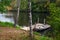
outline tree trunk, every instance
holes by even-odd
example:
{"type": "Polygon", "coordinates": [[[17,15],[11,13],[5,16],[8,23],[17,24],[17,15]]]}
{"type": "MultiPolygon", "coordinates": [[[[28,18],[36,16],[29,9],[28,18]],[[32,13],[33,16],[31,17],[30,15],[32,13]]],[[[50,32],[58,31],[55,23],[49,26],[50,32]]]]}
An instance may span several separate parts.
{"type": "Polygon", "coordinates": [[[33,34],[32,23],[32,18],[31,7],[31,0],[28,0],[28,4],[29,14],[29,20],[30,32],[30,40],[33,40],[33,34]]]}
{"type": "Polygon", "coordinates": [[[14,26],[16,27],[18,24],[19,17],[20,7],[20,0],[17,0],[17,14],[14,16],[16,16],[14,26]]]}

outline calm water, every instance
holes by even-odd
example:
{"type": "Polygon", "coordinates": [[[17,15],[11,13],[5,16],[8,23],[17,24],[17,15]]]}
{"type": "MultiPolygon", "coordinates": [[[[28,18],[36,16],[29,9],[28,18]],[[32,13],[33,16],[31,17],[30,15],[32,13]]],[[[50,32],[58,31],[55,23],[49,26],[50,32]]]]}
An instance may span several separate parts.
{"type": "Polygon", "coordinates": [[[14,23],[13,17],[6,17],[7,14],[0,14],[0,21],[5,22],[7,22],[14,23]]]}

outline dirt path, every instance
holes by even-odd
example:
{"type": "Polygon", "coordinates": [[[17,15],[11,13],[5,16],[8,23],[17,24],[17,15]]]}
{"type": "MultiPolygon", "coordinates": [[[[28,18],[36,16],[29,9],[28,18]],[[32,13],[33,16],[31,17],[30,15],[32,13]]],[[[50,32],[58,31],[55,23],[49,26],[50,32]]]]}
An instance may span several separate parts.
{"type": "Polygon", "coordinates": [[[21,40],[23,36],[26,36],[27,34],[27,32],[23,30],[18,30],[15,28],[4,27],[0,27],[0,40],[21,40]]]}

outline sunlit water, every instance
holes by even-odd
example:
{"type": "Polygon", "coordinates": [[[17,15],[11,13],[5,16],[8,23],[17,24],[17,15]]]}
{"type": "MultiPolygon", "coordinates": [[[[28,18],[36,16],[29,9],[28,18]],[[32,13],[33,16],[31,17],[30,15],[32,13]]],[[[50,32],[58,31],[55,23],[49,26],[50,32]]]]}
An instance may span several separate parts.
{"type": "Polygon", "coordinates": [[[0,14],[0,21],[3,22],[7,22],[14,23],[13,17],[12,16],[11,18],[4,16],[8,14],[0,14]]]}

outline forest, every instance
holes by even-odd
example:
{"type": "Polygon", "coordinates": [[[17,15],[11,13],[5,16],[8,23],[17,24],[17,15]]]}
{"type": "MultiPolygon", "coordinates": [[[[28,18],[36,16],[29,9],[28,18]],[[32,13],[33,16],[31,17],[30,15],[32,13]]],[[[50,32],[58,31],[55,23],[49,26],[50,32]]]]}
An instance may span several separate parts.
{"type": "MultiPolygon", "coordinates": [[[[15,29],[14,29],[14,25],[16,25],[16,22],[17,22],[17,24],[22,27],[22,26],[29,26],[30,24],[29,21],[30,20],[29,17],[30,15],[29,14],[30,11],[32,15],[32,25],[37,24],[37,23],[41,23],[44,24],[44,19],[45,19],[45,24],[49,24],[51,26],[51,30],[46,33],[45,35],[42,36],[40,36],[40,33],[36,32],[33,33],[36,39],[33,40],[60,40],[60,0],[19,0],[19,2],[17,2],[17,0],[0,0],[0,13],[7,13],[7,12],[13,12],[13,14],[14,16],[13,17],[14,17],[14,22],[15,24],[12,24],[12,23],[8,23],[7,21],[5,24],[4,22],[0,22],[0,27],[5,26],[4,28],[2,28],[3,30],[6,26],[10,26],[10,28],[13,28],[11,30],[14,31],[15,29]],[[31,10],[29,9],[29,4],[28,5],[29,1],[31,1],[31,10]],[[19,6],[19,10],[17,14],[17,11],[19,6]],[[19,17],[17,18],[17,15],[19,13],[19,17]],[[10,10],[9,8],[11,8],[10,10]],[[10,7],[8,8],[8,7],[10,7]],[[16,19],[18,19],[16,20],[16,19]],[[18,21],[18,22],[17,21],[18,21]]],[[[13,37],[11,38],[12,40],[30,40],[28,39],[29,38],[29,36],[27,37],[26,35],[28,35],[26,32],[20,29],[19,29],[19,27],[16,27],[16,29],[20,32],[20,31],[22,31],[22,33],[23,33],[21,39],[20,39],[20,36],[14,35],[18,37],[15,37],[13,38],[13,37]],[[26,33],[24,34],[24,32],[26,33]],[[25,38],[24,38],[25,35],[25,38]],[[16,38],[16,39],[13,39],[16,38]],[[24,34],[24,35],[23,34],[24,34]]],[[[4,40],[4,39],[2,39],[0,38],[0,40],[4,40]]],[[[5,39],[5,40],[10,40],[10,39],[5,39]]],[[[0,31],[1,32],[1,30],[0,31]]],[[[1,28],[0,28],[1,29],[1,28]]],[[[1,34],[0,35],[1,35],[1,34]]]]}

